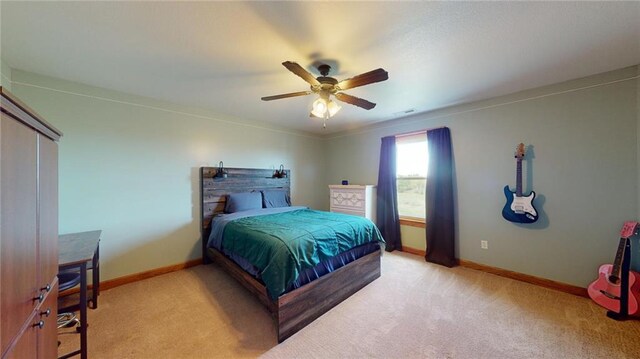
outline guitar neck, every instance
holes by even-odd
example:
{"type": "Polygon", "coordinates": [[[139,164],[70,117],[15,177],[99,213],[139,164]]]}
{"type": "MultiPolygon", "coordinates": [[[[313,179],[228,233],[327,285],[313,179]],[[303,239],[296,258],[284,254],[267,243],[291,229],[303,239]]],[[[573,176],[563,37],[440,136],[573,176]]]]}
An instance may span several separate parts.
{"type": "Polygon", "coordinates": [[[620,277],[620,272],[622,261],[624,255],[627,238],[620,238],[620,240],[616,255],[611,273],[610,278],[613,278],[612,282],[617,282],[617,281],[620,277]]]}
{"type": "Polygon", "coordinates": [[[522,194],[522,158],[517,158],[517,162],[516,183],[516,196],[521,198],[522,194]]]}

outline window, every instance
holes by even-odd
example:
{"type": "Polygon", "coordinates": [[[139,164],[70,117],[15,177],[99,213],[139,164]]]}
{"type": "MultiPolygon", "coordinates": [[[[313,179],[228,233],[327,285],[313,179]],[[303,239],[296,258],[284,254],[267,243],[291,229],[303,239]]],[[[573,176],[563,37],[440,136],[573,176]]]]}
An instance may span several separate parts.
{"type": "Polygon", "coordinates": [[[426,220],[426,204],[425,195],[428,164],[428,152],[426,132],[422,133],[396,137],[396,164],[397,192],[399,215],[402,219],[426,220]]]}

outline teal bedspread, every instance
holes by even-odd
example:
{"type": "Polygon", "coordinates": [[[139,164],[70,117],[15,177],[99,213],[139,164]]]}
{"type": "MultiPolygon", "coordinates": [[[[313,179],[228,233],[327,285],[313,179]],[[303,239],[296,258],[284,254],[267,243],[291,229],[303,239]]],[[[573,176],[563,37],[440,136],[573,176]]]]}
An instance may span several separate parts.
{"type": "Polygon", "coordinates": [[[316,266],[319,262],[363,244],[376,241],[384,243],[382,236],[375,225],[368,219],[350,215],[305,209],[288,212],[248,217],[237,219],[226,224],[223,235],[222,246],[225,251],[232,252],[245,258],[257,268],[271,298],[275,299],[285,292],[286,288],[296,279],[302,270],[316,266]]]}

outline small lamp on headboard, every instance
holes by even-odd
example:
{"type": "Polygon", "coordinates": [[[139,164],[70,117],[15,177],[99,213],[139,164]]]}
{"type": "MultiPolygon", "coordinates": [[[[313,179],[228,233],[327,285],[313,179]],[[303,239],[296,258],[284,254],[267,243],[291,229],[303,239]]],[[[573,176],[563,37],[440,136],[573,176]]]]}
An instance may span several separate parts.
{"type": "Polygon", "coordinates": [[[214,176],[214,178],[227,178],[228,174],[228,171],[224,170],[223,161],[219,161],[219,166],[214,176]]]}
{"type": "Polygon", "coordinates": [[[287,176],[287,174],[284,168],[283,164],[281,164],[279,170],[275,170],[275,171],[272,177],[275,178],[286,178],[287,176]]]}

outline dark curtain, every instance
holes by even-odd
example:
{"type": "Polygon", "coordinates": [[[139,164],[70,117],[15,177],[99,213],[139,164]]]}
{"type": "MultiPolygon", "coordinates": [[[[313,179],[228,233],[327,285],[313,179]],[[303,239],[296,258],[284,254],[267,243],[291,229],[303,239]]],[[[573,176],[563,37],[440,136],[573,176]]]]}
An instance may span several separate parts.
{"type": "Polygon", "coordinates": [[[453,176],[453,163],[450,131],[447,127],[427,131],[429,158],[428,175],[426,189],[426,261],[451,267],[456,265],[454,240],[455,236],[454,219],[453,176]]]}
{"type": "Polygon", "coordinates": [[[377,225],[386,243],[386,251],[402,250],[400,235],[400,228],[397,199],[396,184],[396,151],[395,136],[391,136],[382,138],[377,190],[377,225]]]}

